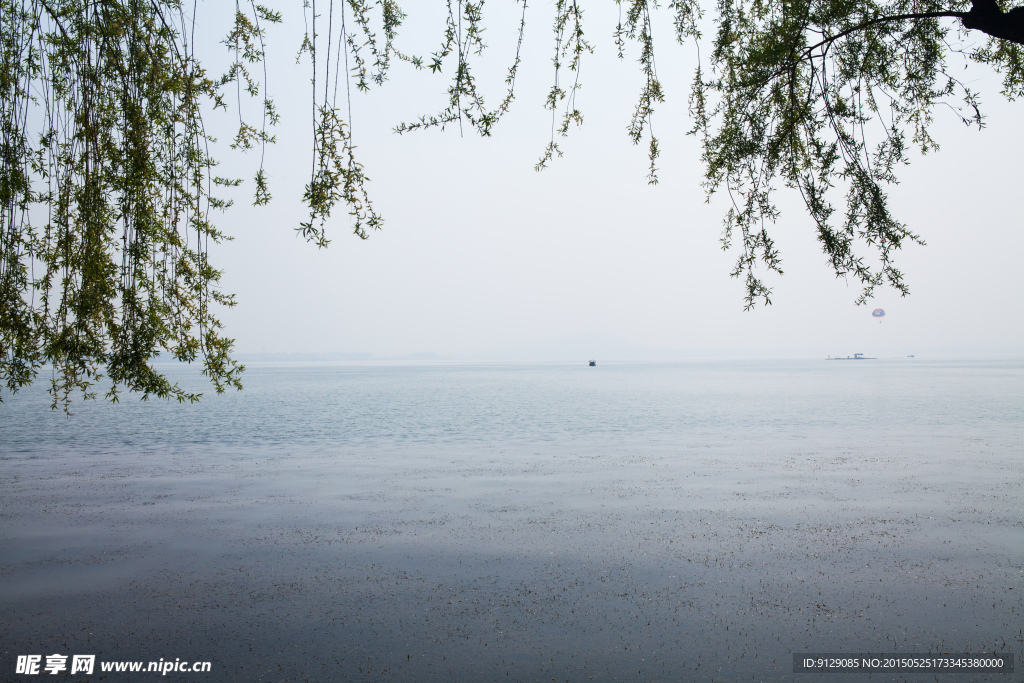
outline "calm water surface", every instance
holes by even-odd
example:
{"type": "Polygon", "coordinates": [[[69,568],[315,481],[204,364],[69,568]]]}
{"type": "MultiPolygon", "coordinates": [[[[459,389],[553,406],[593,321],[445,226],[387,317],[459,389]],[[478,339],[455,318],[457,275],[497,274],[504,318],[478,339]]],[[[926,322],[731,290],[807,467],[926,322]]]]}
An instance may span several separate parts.
{"type": "Polygon", "coordinates": [[[771,440],[813,438],[867,445],[882,437],[1016,431],[1024,420],[1024,369],[1021,361],[936,361],[900,359],[867,361],[727,361],[666,364],[538,365],[491,364],[481,365],[332,365],[250,366],[245,376],[246,391],[215,396],[201,379],[174,366],[164,367],[186,387],[210,393],[200,405],[178,406],[156,401],[141,403],[128,396],[122,404],[87,403],[75,405],[72,421],[42,409],[48,400],[41,390],[6,397],[2,433],[5,450],[144,448],[174,450],[206,446],[234,448],[276,446],[326,448],[355,445],[555,443],[582,440],[614,441],[626,446],[657,440],[674,446],[744,439],[771,440]]]}
{"type": "MultiPolygon", "coordinates": [[[[867,361],[732,361],[661,364],[346,364],[249,367],[245,392],[206,397],[197,405],[80,403],[73,418],[50,412],[42,390],[28,390],[0,404],[0,595],[7,618],[0,626],[6,678],[18,654],[77,651],[104,659],[185,659],[214,661],[214,680],[574,680],[792,679],[793,652],[999,652],[1021,654],[1024,595],[1024,361],[895,359],[867,361]]],[[[169,365],[181,384],[202,389],[201,380],[169,365]]]]}

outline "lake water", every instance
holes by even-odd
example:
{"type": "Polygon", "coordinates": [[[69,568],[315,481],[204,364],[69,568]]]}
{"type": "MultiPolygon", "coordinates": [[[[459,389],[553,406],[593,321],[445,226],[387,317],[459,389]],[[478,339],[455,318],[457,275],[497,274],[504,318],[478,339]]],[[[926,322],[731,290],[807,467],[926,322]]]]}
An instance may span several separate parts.
{"type": "MultiPolygon", "coordinates": [[[[245,390],[182,406],[159,401],[77,404],[73,418],[51,412],[42,389],[24,391],[0,404],[0,580],[2,678],[13,673],[17,654],[86,653],[103,660],[210,660],[214,673],[177,676],[213,680],[567,680],[802,679],[791,671],[794,652],[996,652],[1016,655],[1018,673],[971,679],[1018,680],[1024,639],[1024,360],[723,361],[601,364],[444,364],[357,363],[250,366],[245,390]]],[[[181,367],[164,367],[186,386],[203,386],[181,367]]]]}

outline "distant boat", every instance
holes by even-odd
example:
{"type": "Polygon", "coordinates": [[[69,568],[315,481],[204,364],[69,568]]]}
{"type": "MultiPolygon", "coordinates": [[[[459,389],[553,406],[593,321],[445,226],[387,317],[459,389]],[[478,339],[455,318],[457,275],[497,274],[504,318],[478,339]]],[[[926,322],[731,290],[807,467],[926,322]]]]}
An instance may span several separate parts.
{"type": "Polygon", "coordinates": [[[596,365],[596,360],[591,359],[589,362],[589,366],[591,367],[595,367],[596,365]]]}
{"type": "Polygon", "coordinates": [[[828,360],[845,360],[849,359],[856,360],[872,360],[878,358],[872,357],[867,357],[862,353],[855,353],[852,357],[850,356],[842,357],[838,356],[834,357],[829,357],[828,360]]]}
{"type": "Polygon", "coordinates": [[[913,354],[911,354],[906,357],[910,358],[914,358],[916,356],[913,354]]]}

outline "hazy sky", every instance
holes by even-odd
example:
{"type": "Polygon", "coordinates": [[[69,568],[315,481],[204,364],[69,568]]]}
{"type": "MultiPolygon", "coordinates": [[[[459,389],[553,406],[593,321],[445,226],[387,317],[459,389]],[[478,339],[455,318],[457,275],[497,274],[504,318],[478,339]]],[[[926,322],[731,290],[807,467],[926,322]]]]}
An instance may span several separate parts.
{"type": "MultiPolygon", "coordinates": [[[[490,140],[454,129],[396,136],[392,126],[444,108],[448,78],[398,67],[381,92],[354,96],[354,133],[374,201],[387,223],[366,242],[352,236],[346,215],[336,215],[329,249],[319,251],[292,231],[306,215],[299,200],[311,165],[309,63],[294,64],[304,20],[293,3],[286,3],[285,24],[270,33],[270,89],[283,115],[267,159],[274,200],[268,208],[250,208],[245,196],[218,224],[236,239],[215,251],[216,263],[225,270],[224,288],[237,294],[239,305],[222,316],[239,352],[369,352],[377,356],[423,352],[452,356],[497,353],[563,336],[603,331],[646,346],[674,349],[820,356],[864,352],[872,355],[997,350],[1020,352],[1024,346],[1024,307],[1020,305],[1022,236],[1020,210],[1020,108],[998,95],[998,80],[982,70],[965,72],[981,91],[988,126],[982,132],[964,127],[950,110],[938,108],[935,132],[943,150],[926,157],[915,156],[889,195],[897,215],[927,240],[927,247],[907,246],[897,258],[913,293],[906,299],[884,288],[866,308],[853,305],[860,288],[832,275],[800,203],[792,197],[783,198],[784,214],[774,230],[786,274],[769,278],[775,305],[744,313],[742,281],[728,277],[737,254],[719,249],[724,197],[705,202],[698,140],[688,136],[687,94],[696,58],[692,46],[678,46],[662,30],[656,66],[668,98],[656,111],[654,125],[661,142],[660,185],[646,185],[646,148],[633,146],[625,130],[642,84],[635,45],[623,63],[616,60],[611,39],[615,10],[587,11],[588,34],[597,51],[584,60],[578,102],[587,122],[561,143],[566,155],[540,174],[532,169],[550,135],[551,116],[541,106],[551,81],[551,3],[531,5],[516,104],[490,140]],[[881,324],[869,315],[876,306],[888,312],[881,324]]],[[[499,100],[514,41],[514,19],[498,22],[500,7],[487,8],[496,14],[488,32],[492,103],[499,100]]],[[[413,5],[398,47],[410,53],[429,54],[437,44],[439,24],[421,20],[413,5]]],[[[224,149],[225,169],[250,176],[255,157],[232,162],[224,149]]]]}

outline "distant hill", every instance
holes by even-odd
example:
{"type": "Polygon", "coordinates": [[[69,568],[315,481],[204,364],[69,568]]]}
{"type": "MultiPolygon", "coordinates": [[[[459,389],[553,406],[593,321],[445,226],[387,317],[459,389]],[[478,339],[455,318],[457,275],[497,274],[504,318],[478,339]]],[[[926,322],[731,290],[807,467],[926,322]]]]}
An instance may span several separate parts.
{"type": "Polygon", "coordinates": [[[234,354],[234,358],[242,362],[290,362],[335,361],[367,360],[373,358],[373,353],[322,352],[316,353],[270,353],[242,353],[234,354]]]}

